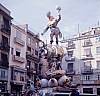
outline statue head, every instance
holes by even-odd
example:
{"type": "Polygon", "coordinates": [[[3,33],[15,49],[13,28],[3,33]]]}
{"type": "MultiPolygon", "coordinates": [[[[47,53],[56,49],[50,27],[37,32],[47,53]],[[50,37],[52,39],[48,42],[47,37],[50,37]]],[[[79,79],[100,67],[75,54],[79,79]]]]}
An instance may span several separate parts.
{"type": "Polygon", "coordinates": [[[49,11],[47,14],[48,19],[51,21],[54,19],[54,18],[55,17],[51,16],[51,12],[49,11]]]}
{"type": "Polygon", "coordinates": [[[50,17],[51,16],[51,12],[50,11],[47,13],[47,17],[50,17]]]}

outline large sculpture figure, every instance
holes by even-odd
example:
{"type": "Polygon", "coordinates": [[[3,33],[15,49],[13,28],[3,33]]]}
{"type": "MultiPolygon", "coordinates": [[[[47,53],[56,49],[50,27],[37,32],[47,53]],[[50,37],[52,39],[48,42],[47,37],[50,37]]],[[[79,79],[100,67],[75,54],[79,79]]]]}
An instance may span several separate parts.
{"type": "Polygon", "coordinates": [[[51,12],[48,12],[47,14],[48,20],[49,18],[48,24],[44,31],[41,35],[45,35],[43,34],[48,31],[49,28],[51,32],[50,37],[51,41],[50,39],[50,44],[54,43],[53,42],[53,38],[55,35],[56,41],[57,46],[58,44],[58,36],[61,37],[62,37],[62,35],[58,27],[57,26],[58,23],[61,19],[61,15],[60,14],[61,8],[60,7],[56,7],[58,8],[56,9],[58,13],[58,17],[56,18],[55,19],[52,15],[51,17],[51,12]]]}

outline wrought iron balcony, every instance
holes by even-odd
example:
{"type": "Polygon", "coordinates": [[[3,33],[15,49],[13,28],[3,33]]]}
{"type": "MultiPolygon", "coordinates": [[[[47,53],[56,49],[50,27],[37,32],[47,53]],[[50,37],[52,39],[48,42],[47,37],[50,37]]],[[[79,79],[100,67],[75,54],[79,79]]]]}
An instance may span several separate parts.
{"type": "Polygon", "coordinates": [[[67,62],[71,61],[75,61],[75,57],[66,57],[65,60],[67,62]]]}
{"type": "Polygon", "coordinates": [[[87,47],[92,46],[92,42],[90,41],[86,42],[85,41],[83,47],[87,47]]]}
{"type": "Polygon", "coordinates": [[[68,69],[66,72],[66,75],[75,75],[75,70],[69,71],[68,69]]]}
{"type": "Polygon", "coordinates": [[[32,54],[30,51],[27,51],[26,54],[26,58],[29,59],[37,61],[39,61],[39,57],[35,56],[33,52],[32,54]]]}
{"type": "Polygon", "coordinates": [[[11,33],[11,29],[10,25],[3,24],[2,26],[1,24],[1,32],[3,32],[7,34],[8,35],[12,34],[11,33]]]}
{"type": "Polygon", "coordinates": [[[90,55],[84,55],[82,56],[82,60],[90,60],[95,58],[91,55],[93,54],[88,54],[90,55]]]}
{"type": "Polygon", "coordinates": [[[10,48],[10,45],[6,44],[5,44],[1,42],[0,45],[0,50],[3,50],[9,52],[10,48]]]}
{"type": "Polygon", "coordinates": [[[19,56],[13,55],[12,57],[13,61],[15,61],[23,63],[25,62],[25,58],[19,56]]]}
{"type": "Polygon", "coordinates": [[[14,37],[14,42],[19,44],[23,46],[25,45],[25,42],[19,38],[18,37],[14,37]]]}
{"type": "Polygon", "coordinates": [[[36,72],[37,71],[33,68],[29,68],[28,70],[27,68],[27,74],[35,74],[36,72]]]}
{"type": "Polygon", "coordinates": [[[89,69],[87,70],[85,69],[80,72],[85,75],[88,74],[93,74],[93,69],[89,69]]]}
{"type": "Polygon", "coordinates": [[[90,85],[91,84],[95,84],[95,80],[81,80],[81,83],[84,84],[90,85]]]}

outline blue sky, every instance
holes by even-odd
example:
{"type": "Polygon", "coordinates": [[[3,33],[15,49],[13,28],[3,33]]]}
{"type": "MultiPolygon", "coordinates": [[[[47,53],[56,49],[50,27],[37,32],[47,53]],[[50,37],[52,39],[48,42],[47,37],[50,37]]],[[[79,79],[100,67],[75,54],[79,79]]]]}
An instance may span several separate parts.
{"type": "MultiPolygon", "coordinates": [[[[51,10],[52,14],[55,15],[56,15],[56,11],[55,9],[57,5],[60,6],[61,6],[62,10],[61,9],[62,19],[59,24],[60,29],[63,34],[63,36],[68,38],[72,36],[78,32],[78,23],[80,27],[80,32],[82,32],[89,29],[89,27],[93,27],[98,25],[97,24],[100,19],[100,0],[0,0],[0,3],[4,5],[6,7],[11,11],[11,14],[14,19],[14,21],[18,22],[18,24],[29,24],[29,25],[33,31],[38,32],[36,33],[41,33],[46,25],[47,23],[46,13],[50,10],[51,10]]],[[[44,37],[47,39],[48,39],[49,32],[47,33],[46,33],[44,37]]]]}

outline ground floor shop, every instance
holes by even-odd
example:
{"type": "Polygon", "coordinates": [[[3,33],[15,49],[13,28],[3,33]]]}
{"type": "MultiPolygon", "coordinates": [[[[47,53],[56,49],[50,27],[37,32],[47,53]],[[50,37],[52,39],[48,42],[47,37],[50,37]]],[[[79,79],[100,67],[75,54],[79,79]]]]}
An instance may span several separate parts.
{"type": "Polygon", "coordinates": [[[23,85],[15,84],[11,83],[11,92],[12,94],[16,94],[16,96],[21,96],[22,91],[23,89],[23,85]]]}
{"type": "Polygon", "coordinates": [[[80,92],[83,93],[95,94],[100,95],[100,85],[85,85],[80,87],[80,92]]]}

